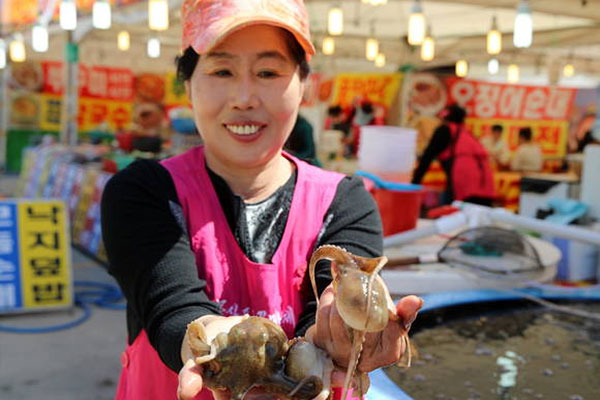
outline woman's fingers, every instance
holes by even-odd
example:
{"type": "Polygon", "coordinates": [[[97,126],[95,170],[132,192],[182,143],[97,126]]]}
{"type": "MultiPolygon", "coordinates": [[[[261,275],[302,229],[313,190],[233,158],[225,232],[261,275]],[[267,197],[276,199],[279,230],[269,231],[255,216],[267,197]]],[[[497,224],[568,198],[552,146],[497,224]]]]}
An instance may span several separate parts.
{"type": "Polygon", "coordinates": [[[414,295],[410,295],[402,298],[396,305],[396,313],[402,320],[405,330],[408,331],[412,323],[415,319],[419,310],[421,309],[424,303],[422,299],[414,295]]]}
{"type": "Polygon", "coordinates": [[[200,368],[196,364],[193,359],[189,359],[180,371],[178,377],[179,386],[178,384],[177,396],[179,400],[192,400],[202,389],[203,385],[203,381],[200,368]]]}

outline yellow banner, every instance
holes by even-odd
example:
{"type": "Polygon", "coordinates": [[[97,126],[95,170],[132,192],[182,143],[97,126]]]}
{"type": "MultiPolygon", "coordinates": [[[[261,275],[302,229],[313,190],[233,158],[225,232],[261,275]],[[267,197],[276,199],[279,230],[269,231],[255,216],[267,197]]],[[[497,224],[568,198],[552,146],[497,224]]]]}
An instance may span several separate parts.
{"type": "Polygon", "coordinates": [[[40,121],[40,129],[43,130],[56,132],[60,131],[61,107],[61,95],[41,94],[40,97],[41,108],[40,121]]]}
{"type": "Polygon", "coordinates": [[[503,138],[513,152],[518,146],[518,133],[521,128],[526,127],[531,127],[533,134],[533,140],[541,145],[543,154],[545,158],[560,158],[566,156],[566,145],[568,134],[568,121],[564,120],[539,120],[535,121],[529,120],[484,119],[474,118],[467,118],[466,123],[472,131],[477,137],[491,131],[492,125],[497,124],[503,126],[503,138]]]}
{"type": "Polygon", "coordinates": [[[78,123],[80,131],[87,132],[96,129],[100,124],[107,123],[112,131],[120,130],[128,126],[132,120],[132,104],[128,102],[87,98],[81,98],[79,101],[79,108],[78,123]]]}
{"type": "Polygon", "coordinates": [[[349,73],[337,75],[335,79],[332,99],[330,104],[339,105],[343,107],[352,105],[354,99],[359,98],[363,100],[367,99],[374,103],[382,105],[389,109],[398,95],[402,78],[402,74],[398,73],[384,74],[374,74],[349,73]]]}
{"type": "Polygon", "coordinates": [[[69,254],[69,239],[66,226],[66,211],[64,203],[59,201],[28,201],[19,203],[18,208],[18,219],[22,284],[23,304],[26,309],[37,308],[48,308],[66,306],[72,304],[71,270],[69,254]]]}
{"type": "Polygon", "coordinates": [[[183,105],[190,105],[183,82],[179,81],[176,76],[175,72],[168,72],[165,77],[165,92],[164,104],[168,107],[183,105]]]}

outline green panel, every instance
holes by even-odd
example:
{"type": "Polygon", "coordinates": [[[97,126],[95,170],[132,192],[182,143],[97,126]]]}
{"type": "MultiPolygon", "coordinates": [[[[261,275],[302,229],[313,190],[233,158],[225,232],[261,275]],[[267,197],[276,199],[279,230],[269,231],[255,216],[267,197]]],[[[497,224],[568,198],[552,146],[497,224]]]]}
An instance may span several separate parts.
{"type": "Polygon", "coordinates": [[[6,156],[6,171],[9,172],[19,173],[21,168],[22,154],[24,148],[37,143],[44,135],[49,134],[58,137],[58,132],[53,132],[33,130],[9,130],[7,133],[6,156]]]}

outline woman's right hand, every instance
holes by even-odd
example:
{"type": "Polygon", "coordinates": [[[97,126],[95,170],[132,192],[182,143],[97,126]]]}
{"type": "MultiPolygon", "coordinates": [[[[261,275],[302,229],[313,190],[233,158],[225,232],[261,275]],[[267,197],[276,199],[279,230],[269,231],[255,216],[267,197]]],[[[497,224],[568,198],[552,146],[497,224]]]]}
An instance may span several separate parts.
{"type": "MultiPolygon", "coordinates": [[[[229,332],[232,327],[249,317],[248,315],[240,316],[225,317],[216,315],[206,315],[195,320],[189,324],[181,346],[181,357],[184,365],[179,374],[177,395],[179,400],[191,400],[203,389],[202,366],[196,364],[189,342],[190,325],[195,324],[202,324],[205,335],[206,344],[210,344],[215,337],[220,333],[225,332],[229,332]]],[[[212,391],[215,400],[224,400],[229,399],[229,393],[221,391],[212,391]]]]}

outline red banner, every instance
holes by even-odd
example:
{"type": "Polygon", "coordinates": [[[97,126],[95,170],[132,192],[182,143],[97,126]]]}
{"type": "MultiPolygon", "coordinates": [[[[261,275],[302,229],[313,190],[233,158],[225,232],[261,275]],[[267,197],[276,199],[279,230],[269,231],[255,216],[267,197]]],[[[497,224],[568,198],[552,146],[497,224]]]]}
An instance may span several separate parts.
{"type": "Polygon", "coordinates": [[[468,117],[487,119],[543,120],[568,120],[570,115],[576,90],[568,88],[533,86],[493,83],[455,78],[447,78],[446,83],[448,90],[448,103],[459,103],[467,109],[468,117]]]}
{"type": "Polygon", "coordinates": [[[512,151],[518,146],[518,131],[524,127],[530,127],[533,131],[534,141],[540,143],[545,158],[559,158],[565,156],[568,126],[574,103],[576,89],[541,86],[531,86],[495,83],[454,78],[445,79],[447,90],[447,103],[458,103],[467,109],[467,124],[476,136],[486,135],[491,132],[491,126],[495,124],[503,125],[504,131],[504,138],[512,151]]]}
{"type": "MultiPolygon", "coordinates": [[[[116,68],[97,66],[88,67],[84,65],[79,65],[79,93],[80,97],[104,99],[122,101],[129,101],[133,100],[134,94],[133,88],[134,76],[131,70],[123,68],[116,68]]],[[[63,64],[60,62],[49,61],[47,62],[42,62],[43,76],[43,92],[50,94],[62,94],[64,87],[64,81],[63,64]]]]}

